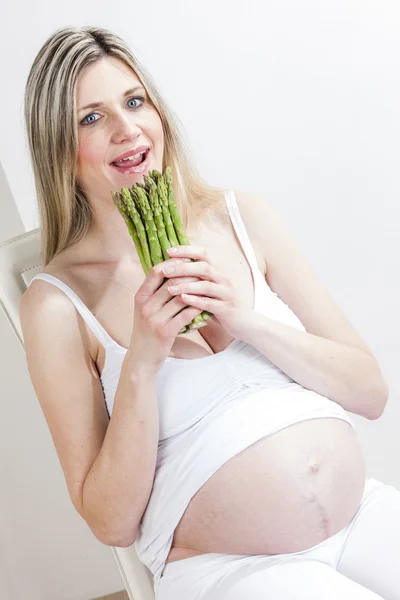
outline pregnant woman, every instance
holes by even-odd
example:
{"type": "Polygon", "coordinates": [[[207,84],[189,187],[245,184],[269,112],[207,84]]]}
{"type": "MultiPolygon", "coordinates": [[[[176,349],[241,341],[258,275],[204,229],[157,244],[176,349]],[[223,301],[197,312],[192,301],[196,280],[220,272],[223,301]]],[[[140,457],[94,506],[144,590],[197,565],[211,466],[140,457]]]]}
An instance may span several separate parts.
{"type": "Polygon", "coordinates": [[[366,477],[364,460],[349,412],[372,420],[381,417],[389,392],[375,357],[320,282],[274,210],[265,199],[251,192],[211,187],[200,177],[183,146],[176,120],[149,75],[120,37],[100,27],[58,29],[43,45],[30,70],[25,93],[25,117],[41,218],[43,271],[32,280],[21,304],[21,319],[30,374],[64,472],[72,502],[95,536],[106,545],[125,547],[134,543],[140,559],[152,571],[157,600],[400,599],[400,493],[392,486],[366,477]],[[171,167],[177,204],[191,244],[177,247],[145,276],[129,232],[113,202],[111,193],[143,181],[143,175],[154,169],[163,172],[167,164],[171,167]],[[205,309],[214,314],[205,327],[180,336],[179,330],[205,309]]]}

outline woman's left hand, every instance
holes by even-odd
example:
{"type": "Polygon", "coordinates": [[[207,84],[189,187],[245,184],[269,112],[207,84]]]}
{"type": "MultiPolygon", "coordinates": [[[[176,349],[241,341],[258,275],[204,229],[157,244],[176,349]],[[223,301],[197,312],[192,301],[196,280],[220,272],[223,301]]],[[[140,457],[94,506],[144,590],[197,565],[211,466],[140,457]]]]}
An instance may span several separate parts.
{"type": "Polygon", "coordinates": [[[237,295],[229,279],[221,275],[219,271],[212,265],[204,247],[188,245],[190,246],[175,246],[176,252],[167,251],[171,257],[188,258],[194,259],[194,262],[181,263],[179,266],[175,265],[175,270],[167,273],[168,261],[164,273],[166,277],[179,277],[186,276],[197,277],[201,280],[187,283],[183,282],[167,288],[172,296],[179,296],[183,306],[190,306],[211,312],[221,325],[232,337],[242,339],[246,332],[251,328],[254,314],[252,310],[246,310],[241,306],[237,295]]]}

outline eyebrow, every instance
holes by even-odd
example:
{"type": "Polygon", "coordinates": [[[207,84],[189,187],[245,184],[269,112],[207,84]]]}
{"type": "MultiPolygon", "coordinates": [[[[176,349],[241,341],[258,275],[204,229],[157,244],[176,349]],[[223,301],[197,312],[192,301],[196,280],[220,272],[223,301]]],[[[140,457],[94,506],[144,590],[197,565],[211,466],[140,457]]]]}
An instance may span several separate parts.
{"type": "MultiPolygon", "coordinates": [[[[94,102],[78,109],[78,112],[80,112],[87,109],[97,108],[101,107],[103,103],[101,102],[94,102]]],[[[126,91],[123,96],[125,98],[130,95],[137,91],[137,90],[144,89],[142,85],[138,85],[126,91]]]]}

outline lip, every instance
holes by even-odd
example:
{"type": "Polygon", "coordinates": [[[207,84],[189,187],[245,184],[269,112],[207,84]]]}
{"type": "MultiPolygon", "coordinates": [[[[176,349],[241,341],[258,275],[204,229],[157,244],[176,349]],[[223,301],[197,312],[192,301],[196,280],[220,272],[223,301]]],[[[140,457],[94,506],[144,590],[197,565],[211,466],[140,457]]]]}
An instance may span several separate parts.
{"type": "Polygon", "coordinates": [[[111,163],[111,167],[116,170],[120,173],[126,175],[140,174],[149,170],[150,161],[151,157],[151,153],[150,149],[147,153],[146,159],[141,163],[137,166],[127,167],[119,167],[113,163],[111,163]]]}
{"type": "Polygon", "coordinates": [[[114,159],[110,164],[113,164],[114,162],[122,160],[130,156],[132,156],[140,152],[145,151],[151,149],[147,146],[141,146],[134,149],[129,150],[115,158],[114,159]]]}

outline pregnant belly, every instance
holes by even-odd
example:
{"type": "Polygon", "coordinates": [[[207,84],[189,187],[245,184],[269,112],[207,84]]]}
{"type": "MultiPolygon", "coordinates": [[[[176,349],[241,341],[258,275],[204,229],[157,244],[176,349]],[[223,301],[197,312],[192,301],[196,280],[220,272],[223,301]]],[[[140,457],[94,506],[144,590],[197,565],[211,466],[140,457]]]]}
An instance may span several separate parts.
{"type": "Polygon", "coordinates": [[[257,442],[230,460],[213,475],[192,498],[176,529],[167,562],[209,552],[236,554],[276,554],[302,551],[335,534],[347,525],[359,507],[365,483],[365,465],[356,434],[348,423],[339,419],[323,418],[297,423],[257,442]]]}

